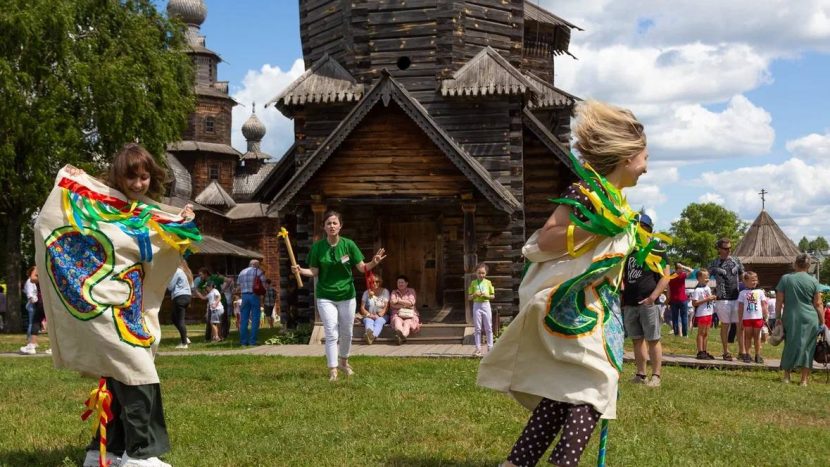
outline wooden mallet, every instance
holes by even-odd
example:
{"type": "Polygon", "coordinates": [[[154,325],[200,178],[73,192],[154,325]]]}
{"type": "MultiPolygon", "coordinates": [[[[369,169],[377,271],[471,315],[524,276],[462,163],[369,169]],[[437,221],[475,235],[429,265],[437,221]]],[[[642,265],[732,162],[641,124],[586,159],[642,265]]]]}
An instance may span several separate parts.
{"type": "MultiPolygon", "coordinates": [[[[282,237],[284,239],[290,262],[292,266],[298,266],[291,244],[289,239],[288,232],[283,226],[277,235],[278,237],[282,237]]],[[[298,287],[303,287],[303,282],[298,268],[294,275],[297,283],[298,287]]]]}

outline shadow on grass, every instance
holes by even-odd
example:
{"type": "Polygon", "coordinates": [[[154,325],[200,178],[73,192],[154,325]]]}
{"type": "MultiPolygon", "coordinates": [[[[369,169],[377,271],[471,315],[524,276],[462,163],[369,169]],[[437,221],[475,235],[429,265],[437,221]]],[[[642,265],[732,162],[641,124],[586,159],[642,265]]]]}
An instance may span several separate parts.
{"type": "Polygon", "coordinates": [[[26,467],[47,466],[51,467],[60,466],[78,466],[82,463],[85,453],[83,447],[76,445],[50,449],[30,450],[10,452],[0,452],[0,466],[28,466],[26,467]]]}
{"type": "Polygon", "coordinates": [[[383,465],[399,467],[445,467],[449,466],[458,467],[478,467],[498,465],[499,461],[493,460],[489,461],[485,460],[477,461],[459,461],[456,459],[443,458],[439,456],[424,457],[416,456],[403,455],[390,458],[383,465]]]}

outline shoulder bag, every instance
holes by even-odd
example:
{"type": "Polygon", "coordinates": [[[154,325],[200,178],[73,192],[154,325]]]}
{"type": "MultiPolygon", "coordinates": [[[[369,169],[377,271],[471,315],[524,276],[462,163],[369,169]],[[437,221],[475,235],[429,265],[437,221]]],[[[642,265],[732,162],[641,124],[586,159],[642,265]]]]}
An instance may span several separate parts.
{"type": "Polygon", "coordinates": [[[259,276],[259,270],[257,269],[255,273],[255,276],[253,284],[252,292],[258,296],[262,296],[266,295],[266,290],[259,276]]]}

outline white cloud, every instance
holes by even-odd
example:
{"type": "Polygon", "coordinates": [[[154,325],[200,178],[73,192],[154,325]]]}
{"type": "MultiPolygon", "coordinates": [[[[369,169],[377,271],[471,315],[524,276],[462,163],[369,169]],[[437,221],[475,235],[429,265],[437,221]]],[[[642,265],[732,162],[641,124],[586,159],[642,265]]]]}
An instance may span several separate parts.
{"type": "Polygon", "coordinates": [[[280,158],[294,141],[293,121],[285,117],[274,107],[263,108],[263,105],[275,97],[286,87],[304,72],[304,61],[298,58],[289,70],[284,71],[278,67],[267,64],[263,65],[259,71],[249,70],[242,82],[242,87],[234,92],[231,96],[240,104],[233,109],[232,142],[234,147],[244,153],[246,149],[246,143],[241,131],[241,127],[251,114],[251,105],[254,101],[257,107],[256,114],[266,127],[266,134],[262,142],[261,149],[275,158],[280,158]]]}
{"type": "Polygon", "coordinates": [[[587,46],[578,41],[577,35],[570,49],[580,60],[563,58],[556,61],[557,85],[578,95],[594,97],[632,108],[641,118],[664,113],[666,104],[678,105],[694,103],[716,103],[769,82],[769,60],[745,44],[722,44],[708,45],[697,42],[669,47],[650,46],[642,47],[616,43],[598,48],[587,46]]]}
{"type": "Polygon", "coordinates": [[[650,207],[659,205],[664,203],[668,199],[657,184],[639,182],[636,186],[625,190],[625,194],[632,209],[638,210],[642,207],[648,206],[650,207]]]}
{"type": "Polygon", "coordinates": [[[709,158],[721,156],[750,155],[768,154],[774,141],[775,133],[771,125],[772,119],[770,114],[762,108],[755,105],[742,95],[738,95],[731,98],[726,108],[721,112],[713,112],[700,105],[687,105],[675,107],[674,113],[648,127],[649,143],[657,149],[671,152],[670,156],[679,157],[694,155],[698,158],[709,158]]]}
{"type": "MultiPolygon", "coordinates": [[[[677,166],[671,166],[664,164],[659,163],[650,165],[647,173],[640,177],[636,186],[626,189],[625,193],[630,205],[633,209],[638,210],[642,207],[649,207],[649,208],[663,204],[668,200],[667,196],[661,190],[660,185],[677,182],[680,178],[677,166]]],[[[652,215],[652,219],[656,222],[656,217],[652,215]]],[[[648,214],[649,209],[645,210],[648,214]]]]}
{"type": "Polygon", "coordinates": [[[680,162],[728,157],[769,154],[775,135],[769,113],[743,96],[750,91],[772,83],[771,64],[777,60],[796,57],[807,51],[830,52],[830,0],[732,0],[725,2],[718,0],[632,0],[624,2],[608,0],[586,0],[575,2],[544,0],[542,6],[585,29],[573,32],[570,49],[579,59],[558,58],[556,62],[557,85],[584,98],[596,98],[632,109],[645,125],[655,156],[680,162]]]}
{"type": "Polygon", "coordinates": [[[630,0],[624,2],[609,0],[558,1],[542,0],[542,6],[585,29],[585,32],[575,34],[575,41],[601,46],[613,43],[648,43],[664,46],[688,43],[701,39],[708,43],[730,42],[754,44],[771,54],[785,54],[794,49],[813,49],[830,51],[830,4],[825,0],[732,0],[725,2],[721,0],[630,0]]]}
{"type": "Polygon", "coordinates": [[[812,236],[819,235],[830,230],[830,219],[826,215],[826,207],[830,202],[830,184],[825,183],[830,177],[830,168],[820,164],[811,165],[798,158],[792,158],[780,164],[769,164],[719,172],[704,172],[696,182],[710,191],[705,197],[712,199],[722,198],[724,206],[736,212],[745,220],[752,221],[761,210],[761,201],[759,193],[762,188],[766,190],[766,210],[791,238],[799,238],[804,235],[812,236]]]}
{"type": "Polygon", "coordinates": [[[803,137],[786,142],[786,149],[796,157],[807,160],[822,161],[826,161],[830,160],[830,130],[823,135],[812,133],[803,137]]]}
{"type": "Polygon", "coordinates": [[[716,193],[708,192],[698,198],[698,202],[703,203],[712,203],[720,205],[723,205],[725,201],[723,197],[716,193]]]}

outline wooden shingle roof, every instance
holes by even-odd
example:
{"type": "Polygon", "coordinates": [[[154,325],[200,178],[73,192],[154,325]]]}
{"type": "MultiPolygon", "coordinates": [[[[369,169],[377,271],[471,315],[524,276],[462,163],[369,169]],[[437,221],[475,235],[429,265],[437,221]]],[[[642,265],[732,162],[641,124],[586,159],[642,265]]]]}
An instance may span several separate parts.
{"type": "Polygon", "coordinates": [[[530,1],[525,1],[524,16],[526,30],[525,35],[525,48],[530,47],[539,51],[556,54],[571,54],[568,50],[570,42],[571,30],[576,29],[582,31],[583,29],[540,7],[530,1]]]}
{"type": "Polygon", "coordinates": [[[174,155],[168,152],[166,155],[167,165],[172,176],[170,194],[174,196],[185,198],[190,198],[192,191],[192,179],[190,173],[174,155]]]}
{"type": "Polygon", "coordinates": [[[386,106],[393,100],[450,160],[469,181],[497,208],[505,212],[512,213],[520,209],[521,204],[506,187],[493,178],[486,168],[478,161],[470,155],[438,125],[423,106],[399,83],[395,80],[387,70],[383,68],[380,78],[344,119],[296,171],[293,176],[277,193],[268,212],[278,212],[286,206],[345,140],[375,105],[381,102],[386,106]]]}
{"type": "Polygon", "coordinates": [[[261,253],[238,246],[218,238],[207,235],[202,235],[202,241],[195,244],[195,249],[194,256],[205,255],[227,255],[253,259],[261,259],[264,257],[261,253]]]}
{"type": "Polygon", "coordinates": [[[203,205],[211,207],[216,207],[229,209],[235,207],[236,203],[233,199],[222,187],[217,180],[213,180],[195,199],[196,202],[203,205]]]}
{"type": "Polygon", "coordinates": [[[537,98],[528,102],[528,107],[532,109],[569,106],[574,104],[580,99],[554,86],[550,83],[530,72],[524,74],[539,91],[537,98]]]}
{"type": "Polygon", "coordinates": [[[308,70],[299,77],[280,94],[267,103],[266,107],[273,104],[284,114],[288,116],[290,112],[290,108],[294,106],[315,103],[356,102],[362,98],[364,91],[364,86],[356,81],[354,77],[341,65],[326,53],[308,70]]]}
{"type": "Polygon", "coordinates": [[[168,151],[173,152],[204,152],[224,154],[235,156],[238,158],[242,156],[242,154],[230,145],[189,140],[185,140],[167,144],[168,151]]]}
{"type": "Polygon", "coordinates": [[[534,21],[549,24],[555,26],[561,26],[582,31],[583,29],[566,20],[535,4],[531,1],[525,1],[525,21],[534,21]]]}
{"type": "Polygon", "coordinates": [[[781,229],[766,211],[762,210],[732,254],[737,257],[745,264],[791,264],[800,252],[796,245],[781,229]]]}
{"type": "Polygon", "coordinates": [[[441,84],[441,94],[445,96],[471,96],[501,94],[521,95],[531,93],[541,93],[531,82],[531,81],[505,59],[492,47],[487,46],[456,71],[450,79],[443,80],[441,84]]]}

